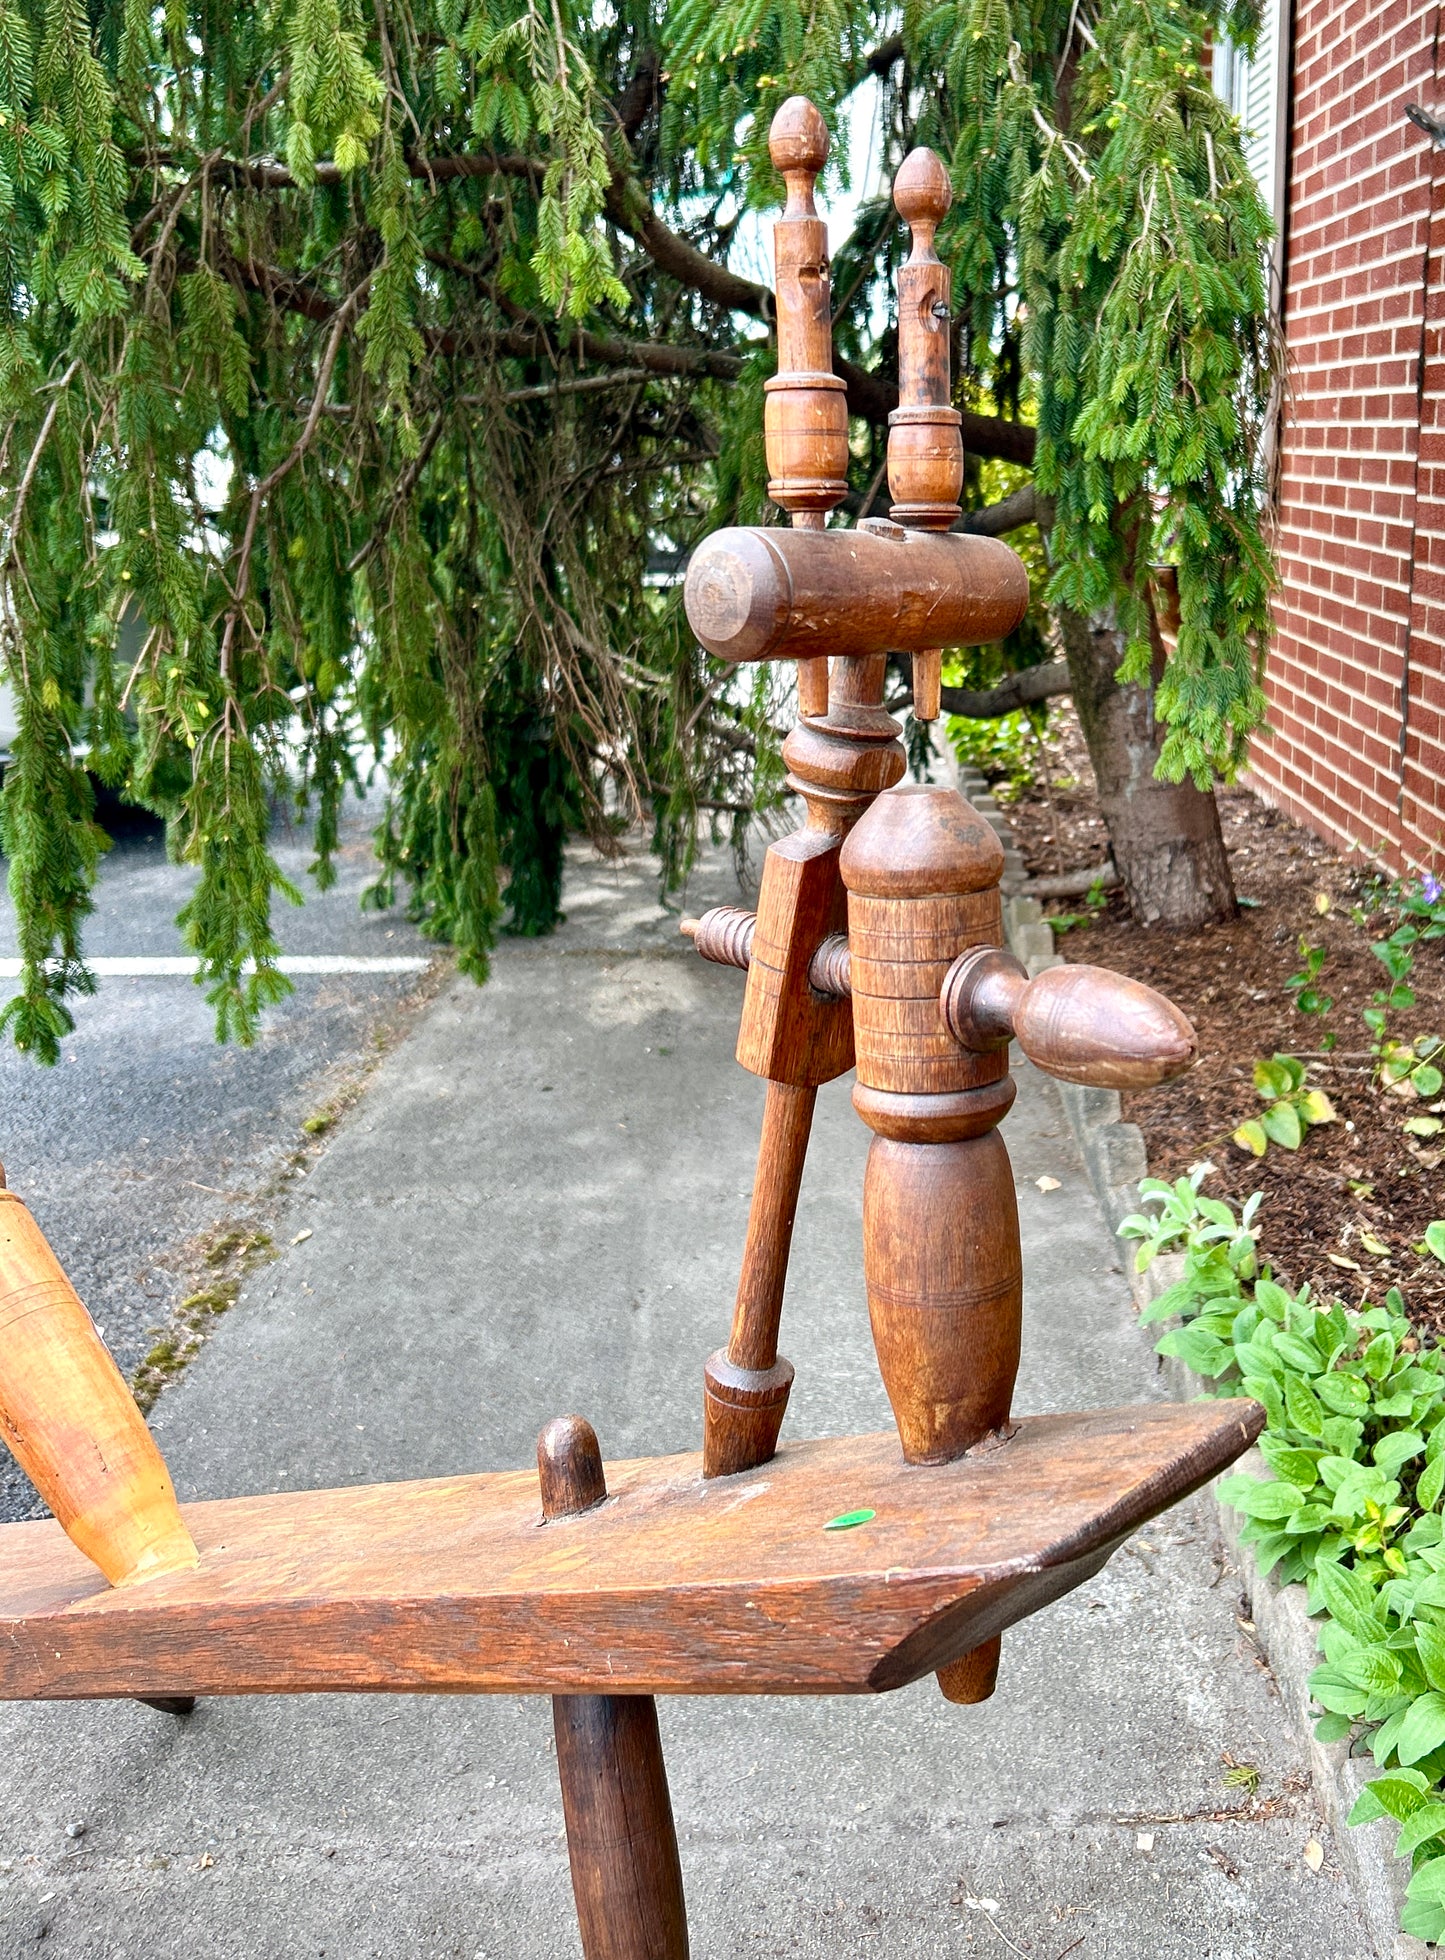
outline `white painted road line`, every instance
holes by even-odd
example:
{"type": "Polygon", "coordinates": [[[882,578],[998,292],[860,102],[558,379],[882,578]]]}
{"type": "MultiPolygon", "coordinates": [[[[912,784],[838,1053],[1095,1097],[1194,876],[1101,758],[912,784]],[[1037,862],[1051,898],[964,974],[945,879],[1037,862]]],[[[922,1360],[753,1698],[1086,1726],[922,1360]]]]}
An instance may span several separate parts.
{"type": "MultiPolygon", "coordinates": [[[[430,963],[424,956],[281,955],[275,964],[287,976],[389,974],[424,972],[430,963]]],[[[190,956],[96,956],[85,962],[97,978],[144,977],[195,977],[199,963],[190,956]]],[[[15,959],[0,959],[0,979],[17,979],[22,974],[22,963],[15,959]]]]}

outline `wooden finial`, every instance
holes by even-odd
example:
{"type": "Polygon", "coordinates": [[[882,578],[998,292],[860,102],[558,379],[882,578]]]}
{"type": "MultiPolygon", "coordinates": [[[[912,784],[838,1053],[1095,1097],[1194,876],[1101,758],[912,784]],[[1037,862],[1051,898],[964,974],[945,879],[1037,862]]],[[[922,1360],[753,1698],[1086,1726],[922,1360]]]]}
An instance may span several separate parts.
{"type": "MultiPolygon", "coordinates": [[[[912,254],[899,273],[899,406],[890,416],[888,471],[894,521],[916,529],[947,531],[960,514],[958,499],[964,474],[960,415],[951,405],[950,319],[951,275],[934,253],[935,230],[952,204],[951,186],[943,161],[930,149],[918,148],[905,159],[894,184],[894,205],[912,231],[912,254]]],[[[938,718],[941,652],[930,648],[913,655],[913,714],[921,722],[938,718]]]]}
{"type": "Polygon", "coordinates": [[[774,165],[784,177],[788,192],[787,217],[816,216],[812,186],[825,165],[830,150],[830,140],[824,119],[812,101],[803,96],[794,96],[787,99],[776,112],[769,130],[769,152],[774,165]]]}

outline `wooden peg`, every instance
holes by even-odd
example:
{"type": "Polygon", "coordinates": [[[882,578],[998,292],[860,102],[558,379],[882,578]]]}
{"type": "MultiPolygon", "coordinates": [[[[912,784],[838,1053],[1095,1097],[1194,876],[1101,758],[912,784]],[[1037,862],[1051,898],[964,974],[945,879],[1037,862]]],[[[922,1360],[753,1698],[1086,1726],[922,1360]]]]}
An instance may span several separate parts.
{"type": "MultiPolygon", "coordinates": [[[[918,530],[947,531],[960,515],[959,498],[964,474],[960,415],[951,405],[951,273],[937,258],[934,243],[937,227],[951,206],[951,184],[941,159],[930,149],[918,148],[907,157],[894,182],[894,206],[911,229],[912,251],[899,272],[899,406],[889,415],[888,474],[894,521],[918,530]]],[[[940,712],[941,647],[933,646],[913,653],[913,716],[918,721],[934,721],[940,712]]]]}
{"type": "MultiPolygon", "coordinates": [[[[585,1960],[688,1960],[689,1947],[679,1857],[654,1699],[647,1695],[554,1695],[554,1729],[574,1894],[585,1960]]],[[[554,1419],[538,1438],[538,1464],[544,1518],[552,1525],[595,1508],[607,1495],[599,1444],[593,1426],[576,1415],[554,1419]]]]}
{"type": "Polygon", "coordinates": [[[0,1188],[0,1435],[76,1547],[117,1587],[197,1565],[198,1552],[182,1520],[169,1474],[136,1402],[49,1245],[26,1207],[13,1192],[0,1188]]]}
{"type": "Polygon", "coordinates": [[[947,973],[939,995],[943,1023],[958,1042],[976,1052],[998,1051],[1015,1037],[1029,1060],[1049,1075],[1084,1085],[1128,1089],[1151,1087],[1184,1073],[1197,1059],[1197,1038],[1190,1022],[1170,1000],[1143,984],[1108,970],[1082,964],[1052,967],[1030,980],[1020,962],[999,948],[976,948],[960,956],[947,973]]]}

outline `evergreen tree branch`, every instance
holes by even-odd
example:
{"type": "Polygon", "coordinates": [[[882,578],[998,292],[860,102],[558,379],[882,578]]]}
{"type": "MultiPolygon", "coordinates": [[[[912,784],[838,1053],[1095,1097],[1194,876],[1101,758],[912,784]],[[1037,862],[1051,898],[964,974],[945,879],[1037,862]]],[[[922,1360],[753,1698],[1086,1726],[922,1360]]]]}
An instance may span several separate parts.
{"type": "Polygon", "coordinates": [[[310,447],[321,424],[330,383],[348,321],[364,297],[372,279],[369,273],[334,310],[332,327],[317,374],[316,384],[304,427],[287,455],[253,488],[238,558],[231,605],[227,612],[218,663],[224,683],[229,680],[233,644],[238,623],[244,611],[249,591],[251,563],[260,513],[267,500],[302,459],[310,447]]]}

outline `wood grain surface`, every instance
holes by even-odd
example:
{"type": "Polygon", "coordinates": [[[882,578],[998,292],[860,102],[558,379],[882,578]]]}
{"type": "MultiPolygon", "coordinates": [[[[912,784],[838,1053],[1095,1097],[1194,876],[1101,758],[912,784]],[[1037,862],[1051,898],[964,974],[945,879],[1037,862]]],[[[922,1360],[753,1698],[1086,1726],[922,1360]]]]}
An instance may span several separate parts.
{"type": "Polygon", "coordinates": [[[0,1436],[73,1542],[118,1587],[153,1573],[195,1565],[197,1554],[183,1526],[166,1466],[130,1390],[39,1227],[15,1193],[0,1188],[0,1436]]]}
{"type": "Polygon", "coordinates": [[[1090,1576],[1127,1533],[1229,1464],[1259,1432],[1264,1413],[1250,1401],[1208,1401],[1025,1419],[1006,1446],[943,1466],[905,1466],[893,1433],[786,1445],[770,1463],[731,1479],[704,1481],[700,1454],[609,1464],[606,1503],[544,1525],[534,1470],[183,1506],[202,1565],[112,1591],[51,1520],[0,1527],[0,1699],[329,1691],[863,1693],[895,1688],[954,1659],[1090,1576]],[[829,1519],[858,1507],[877,1514],[858,1529],[825,1531],[829,1519]]]}

